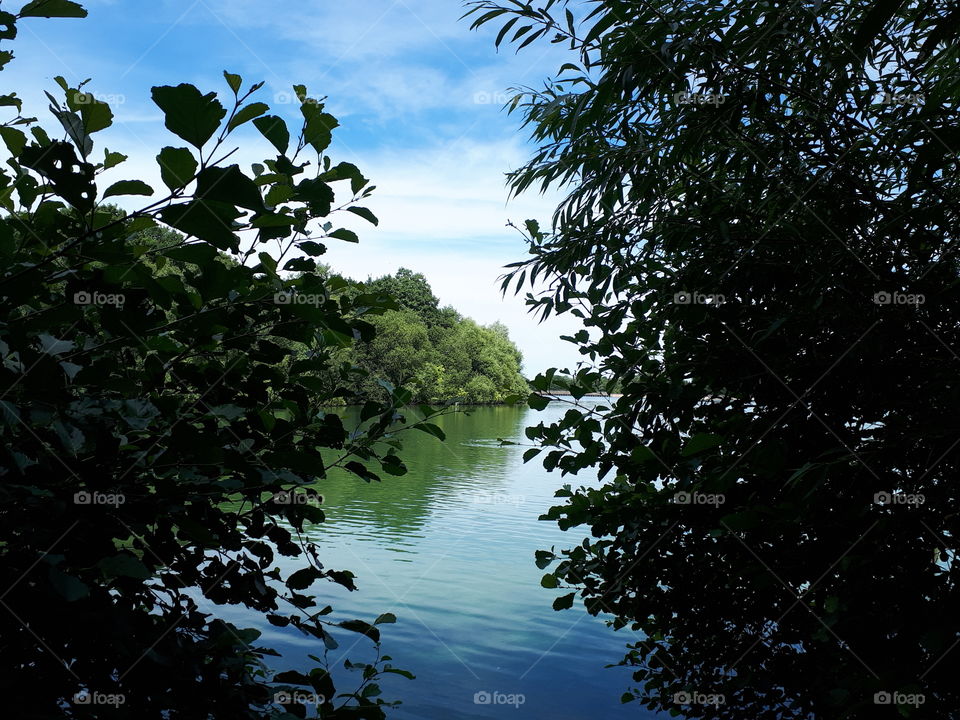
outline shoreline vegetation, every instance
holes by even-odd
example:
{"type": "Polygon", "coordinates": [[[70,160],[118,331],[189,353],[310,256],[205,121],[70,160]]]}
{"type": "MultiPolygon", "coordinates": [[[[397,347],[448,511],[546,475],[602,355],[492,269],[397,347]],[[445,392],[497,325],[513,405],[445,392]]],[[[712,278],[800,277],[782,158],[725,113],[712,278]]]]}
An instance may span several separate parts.
{"type": "Polygon", "coordinates": [[[371,340],[346,345],[336,351],[336,361],[352,364],[354,370],[343,386],[346,391],[343,400],[383,400],[394,392],[392,388],[403,388],[411,394],[406,404],[451,405],[500,405],[512,398],[528,396],[531,387],[521,372],[522,354],[510,338],[508,328],[498,321],[484,327],[449,305],[441,307],[424,275],[402,267],[394,273],[360,282],[337,274],[326,265],[318,269],[328,285],[354,298],[369,296],[392,302],[394,308],[366,319],[376,330],[371,340]]]}

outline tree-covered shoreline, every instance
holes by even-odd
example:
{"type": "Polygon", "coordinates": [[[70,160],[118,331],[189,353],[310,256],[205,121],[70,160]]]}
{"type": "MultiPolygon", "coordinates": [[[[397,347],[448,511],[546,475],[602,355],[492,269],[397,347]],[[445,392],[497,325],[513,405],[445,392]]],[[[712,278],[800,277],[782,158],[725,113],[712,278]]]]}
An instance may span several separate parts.
{"type": "Polygon", "coordinates": [[[343,284],[347,294],[363,292],[395,300],[396,308],[371,319],[377,333],[369,340],[356,343],[339,351],[338,360],[353,364],[357,371],[345,388],[351,392],[342,399],[344,405],[389,396],[388,386],[403,386],[411,391],[410,403],[453,404],[472,406],[495,405],[510,402],[529,394],[529,385],[521,373],[522,355],[509,336],[506,326],[498,322],[483,326],[449,306],[441,306],[425,276],[402,267],[393,274],[368,279],[361,283],[338,275],[327,267],[322,269],[334,284],[343,284]]]}

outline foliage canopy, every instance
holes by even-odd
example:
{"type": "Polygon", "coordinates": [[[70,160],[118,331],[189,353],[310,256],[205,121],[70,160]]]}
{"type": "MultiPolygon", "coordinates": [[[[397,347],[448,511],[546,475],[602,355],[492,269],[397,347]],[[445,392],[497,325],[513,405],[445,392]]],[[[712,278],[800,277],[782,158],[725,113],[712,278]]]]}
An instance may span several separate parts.
{"type": "MultiPolygon", "coordinates": [[[[601,0],[501,3],[469,2],[473,24],[502,23],[496,44],[528,45],[544,38],[570,47],[572,56],[542,90],[520,89],[509,107],[520,114],[540,147],[510,178],[512,190],[563,185],[569,191],[548,228],[527,222],[531,257],[514,265],[503,286],[519,289],[539,277],[550,287],[527,298],[537,311],[576,314],[594,331],[571,338],[594,366],[579,370],[571,383],[578,393],[620,378],[624,397],[594,410],[572,409],[561,422],[527,431],[548,450],[543,464],[564,474],[595,466],[605,481],[600,489],[566,487],[548,516],[565,528],[586,526],[593,535],[577,547],[539,557],[551,580],[578,591],[588,609],[642,633],[624,661],[635,666],[638,686],[624,697],[692,718],[805,718],[958,717],[956,584],[957,424],[958,275],[957,132],[960,103],[956,5],[932,0],[798,3],[601,0]],[[725,703],[677,703],[679,698],[723,696],[725,703]]],[[[553,370],[533,383],[544,389],[552,383],[553,370]]]]}
{"type": "MultiPolygon", "coordinates": [[[[186,84],[152,88],[173,140],[156,155],[165,189],[157,194],[140,179],[121,180],[101,188],[101,176],[127,159],[116,151],[95,152],[94,136],[112,124],[111,107],[58,77],[59,95],[47,94],[59,127],[54,133],[26,115],[15,93],[0,97],[9,117],[0,127],[8,158],[0,176],[0,437],[0,620],[3,703],[27,718],[152,718],[383,717],[376,679],[381,672],[401,673],[380,652],[378,624],[393,618],[334,620],[333,609],[317,601],[320,580],[356,589],[352,572],[327,567],[301,531],[325,518],[314,483],[336,464],[369,481],[405,472],[395,435],[409,392],[399,388],[365,407],[362,424],[351,428],[322,408],[334,398],[350,395],[351,366],[336,361],[339,348],[376,335],[371,319],[396,305],[317,272],[316,258],[330,239],[353,241],[357,236],[330,223],[340,209],[375,220],[361,204],[373,188],[355,165],[333,162],[327,152],[337,120],[299,85],[301,124],[293,128],[254,97],[262,82],[245,89],[241,77],[224,72],[228,100],[186,84]],[[334,648],[344,632],[362,633],[374,643],[374,659],[349,666],[355,679],[314,655],[315,667],[274,672],[265,660],[277,652],[257,644],[258,630],[234,627],[216,610],[232,604],[263,614],[270,624],[316,639],[318,647],[334,648]],[[277,152],[247,172],[229,161],[231,142],[254,143],[261,135],[277,152]],[[153,196],[137,211],[118,214],[108,198],[153,196]],[[309,349],[307,355],[287,364],[290,341],[309,349]],[[275,696],[283,690],[311,695],[312,704],[275,696]],[[279,557],[299,559],[295,572],[280,572],[279,557]],[[313,304],[290,303],[290,294],[314,296],[313,304]]],[[[0,40],[12,40],[25,17],[83,17],[86,11],[69,0],[32,0],[17,15],[0,12],[0,40]]]]}
{"type": "Polygon", "coordinates": [[[522,355],[510,338],[506,326],[498,322],[486,327],[462,316],[451,306],[440,308],[425,276],[401,267],[395,274],[379,277],[364,284],[367,292],[384,293],[397,301],[399,308],[371,320],[378,333],[371,341],[357,344],[345,352],[367,374],[360,377],[356,390],[360,395],[376,397],[381,391],[373,378],[384,378],[396,385],[404,384],[411,390],[415,401],[433,403],[495,404],[528,394],[528,386],[521,373],[522,355]]]}

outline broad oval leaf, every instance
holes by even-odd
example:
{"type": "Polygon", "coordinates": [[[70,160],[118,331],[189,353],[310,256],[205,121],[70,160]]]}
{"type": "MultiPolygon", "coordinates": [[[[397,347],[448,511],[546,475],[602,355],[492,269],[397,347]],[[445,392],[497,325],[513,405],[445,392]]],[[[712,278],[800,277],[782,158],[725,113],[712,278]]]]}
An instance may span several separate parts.
{"type": "Polygon", "coordinates": [[[177,86],[157,86],[152,89],[152,98],[164,113],[166,127],[183,140],[198,148],[202,147],[215,133],[226,114],[226,110],[217,98],[215,93],[202,94],[196,87],[190,84],[181,84],[177,86]]]}
{"type": "Polygon", "coordinates": [[[138,180],[123,180],[115,183],[108,188],[103,194],[103,198],[124,195],[138,195],[149,196],[153,195],[154,191],[149,185],[142,181],[138,180]]]}
{"type": "Polygon", "coordinates": [[[157,156],[157,161],[160,166],[162,180],[169,189],[174,190],[185,187],[196,175],[198,164],[192,153],[186,148],[177,148],[168,146],[163,148],[157,156]]]}

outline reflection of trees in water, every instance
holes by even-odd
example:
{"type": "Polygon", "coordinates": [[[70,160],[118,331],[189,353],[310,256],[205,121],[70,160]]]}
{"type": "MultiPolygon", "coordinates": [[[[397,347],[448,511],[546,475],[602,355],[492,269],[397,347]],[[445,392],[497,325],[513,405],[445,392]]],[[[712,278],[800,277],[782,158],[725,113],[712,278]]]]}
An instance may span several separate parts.
{"type": "MultiPolygon", "coordinates": [[[[445,432],[446,440],[442,442],[423,432],[403,431],[399,436],[404,444],[401,455],[408,469],[408,474],[397,477],[382,474],[382,482],[368,483],[347,472],[334,470],[316,486],[324,497],[325,524],[314,526],[313,533],[322,534],[325,527],[353,521],[396,534],[406,534],[423,526],[432,508],[439,505],[470,501],[468,496],[477,493],[494,493],[502,490],[507,482],[507,468],[518,461],[518,447],[499,447],[498,438],[513,438],[520,434],[524,423],[524,410],[512,407],[471,407],[465,412],[439,417],[436,422],[445,432]]],[[[348,429],[357,423],[357,411],[350,408],[339,411],[348,429]]]]}

